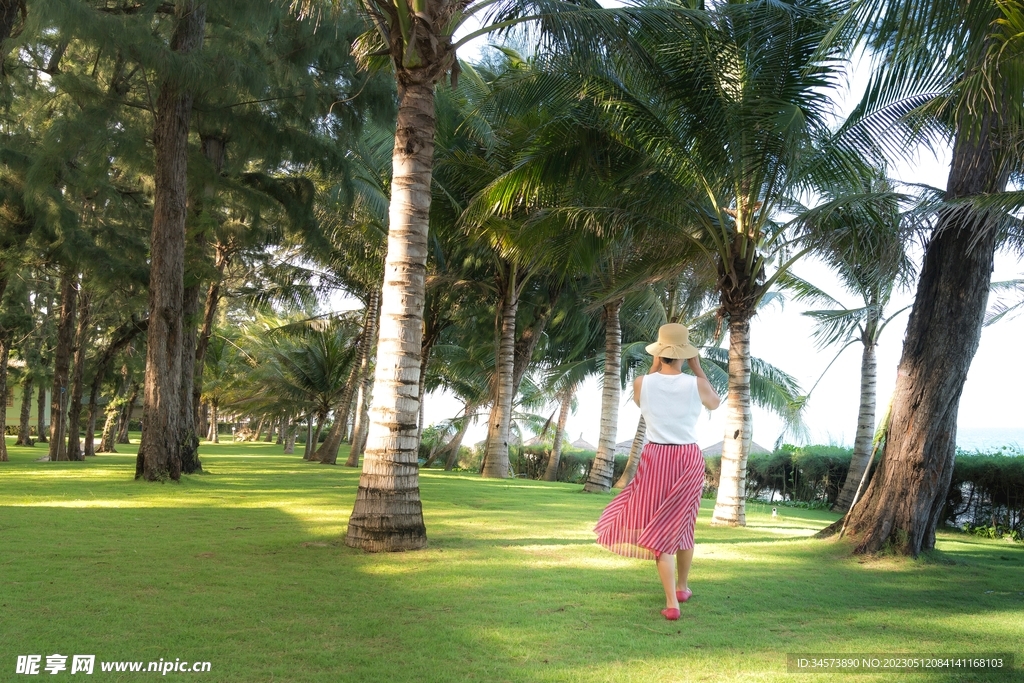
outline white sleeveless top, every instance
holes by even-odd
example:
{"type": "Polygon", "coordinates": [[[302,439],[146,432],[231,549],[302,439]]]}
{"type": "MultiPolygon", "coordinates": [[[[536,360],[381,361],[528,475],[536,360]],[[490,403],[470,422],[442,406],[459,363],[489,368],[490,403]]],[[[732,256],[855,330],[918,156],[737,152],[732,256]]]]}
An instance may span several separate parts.
{"type": "Polygon", "coordinates": [[[644,376],[641,384],[640,401],[640,408],[646,424],[646,439],[653,443],[678,445],[696,443],[695,429],[702,407],[696,377],[687,374],[671,375],[656,373],[644,376]]]}

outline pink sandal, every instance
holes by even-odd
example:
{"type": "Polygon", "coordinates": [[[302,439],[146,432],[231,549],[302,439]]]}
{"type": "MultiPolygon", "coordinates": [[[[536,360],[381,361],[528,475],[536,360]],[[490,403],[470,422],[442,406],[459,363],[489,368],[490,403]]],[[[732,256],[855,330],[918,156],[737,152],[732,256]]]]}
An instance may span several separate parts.
{"type": "Polygon", "coordinates": [[[680,616],[680,610],[677,608],[666,608],[661,611],[662,615],[668,620],[673,621],[678,620],[680,616]]]}
{"type": "Polygon", "coordinates": [[[689,588],[684,591],[676,591],[676,597],[680,603],[684,603],[688,601],[693,594],[689,588]]]}

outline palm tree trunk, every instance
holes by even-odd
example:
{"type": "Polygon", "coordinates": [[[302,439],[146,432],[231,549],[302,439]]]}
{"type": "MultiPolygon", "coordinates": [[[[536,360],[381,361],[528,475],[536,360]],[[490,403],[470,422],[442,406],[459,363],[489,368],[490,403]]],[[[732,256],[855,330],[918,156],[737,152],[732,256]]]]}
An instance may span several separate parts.
{"type": "Polygon", "coordinates": [[[560,401],[560,407],[558,420],[554,434],[553,447],[547,463],[543,479],[550,482],[557,481],[558,470],[564,439],[565,427],[575,393],[574,389],[561,392],[560,401]]]}
{"type": "Polygon", "coordinates": [[[313,414],[311,413],[307,416],[306,425],[306,437],[304,447],[303,459],[308,460],[312,451],[313,441],[313,414]]]}
{"type": "Polygon", "coordinates": [[[388,241],[371,420],[359,488],[346,535],[346,545],[370,551],[396,551],[423,548],[427,542],[418,485],[417,396],[419,379],[432,168],[435,130],[434,83],[443,73],[431,67],[413,70],[397,69],[399,107],[393,156],[393,172],[388,241]]]}
{"type": "MultiPolygon", "coordinates": [[[[136,477],[151,481],[180,480],[182,464],[179,449],[182,437],[181,410],[185,230],[187,210],[187,172],[188,138],[193,99],[193,94],[178,74],[165,74],[157,99],[154,132],[155,157],[153,221],[150,241],[151,261],[150,265],[149,316],[143,419],[143,439],[137,456],[136,477]]],[[[175,5],[176,23],[170,44],[172,51],[185,55],[201,49],[205,31],[206,4],[198,0],[181,0],[175,5]]]]}
{"type": "Polygon", "coordinates": [[[88,343],[90,316],[90,294],[83,288],[79,295],[78,325],[75,344],[73,369],[71,381],[71,397],[69,406],[68,427],[68,440],[67,449],[68,459],[74,461],[81,461],[85,459],[85,455],[81,445],[79,424],[81,416],[85,359],[88,343]]]}
{"type": "Polygon", "coordinates": [[[746,465],[752,438],[752,424],[750,386],[751,371],[749,341],[750,329],[749,318],[742,316],[733,316],[729,323],[729,371],[725,426],[720,478],[716,503],[712,519],[712,525],[745,526],[746,465]]]}
{"type": "Polygon", "coordinates": [[[645,439],[646,429],[646,424],[642,415],[639,420],[634,439],[632,443],[629,456],[626,465],[622,474],[614,485],[614,488],[624,488],[632,480],[636,473],[639,463],[645,439]]]}
{"type": "Polygon", "coordinates": [[[293,416],[289,415],[286,419],[285,427],[283,431],[285,435],[283,443],[283,454],[293,454],[295,446],[296,439],[297,423],[293,416]]]}
{"type": "Polygon", "coordinates": [[[621,392],[620,367],[621,345],[621,328],[619,318],[622,300],[619,299],[605,304],[604,311],[606,339],[605,348],[605,363],[602,396],[601,427],[597,452],[586,483],[583,490],[587,492],[608,492],[612,486],[614,474],[614,452],[617,434],[619,400],[621,392]]]}
{"type": "MultiPolygon", "coordinates": [[[[887,546],[911,557],[935,546],[935,532],[951,480],[955,453],[957,412],[963,385],[979,344],[999,231],[988,214],[949,211],[941,214],[925,251],[917,292],[909,319],[894,394],[890,423],[882,457],[863,496],[848,514],[847,534],[857,539],[856,553],[871,553],[887,546]]],[[[974,117],[973,126],[959,120],[947,192],[950,200],[1000,192],[1006,188],[1010,165],[1003,144],[1003,114],[986,107],[974,117]]]]}
{"type": "Polygon", "coordinates": [[[210,435],[208,440],[213,443],[219,443],[219,421],[218,404],[215,402],[210,402],[210,435]]]}
{"type": "Polygon", "coordinates": [[[360,380],[356,402],[356,414],[350,453],[345,465],[349,467],[357,467],[364,448],[368,429],[368,410],[372,376],[370,372],[370,362],[373,343],[377,336],[377,331],[379,316],[379,299],[380,293],[376,290],[372,290],[368,296],[367,309],[369,316],[364,323],[364,327],[368,332],[366,349],[360,361],[359,374],[360,380]]]}
{"type": "Polygon", "coordinates": [[[51,415],[49,457],[51,461],[61,461],[68,460],[66,445],[67,426],[66,422],[69,397],[69,373],[73,346],[78,294],[77,289],[77,275],[69,268],[65,268],[61,278],[61,304],[54,355],[54,376],[51,397],[51,415]]]}
{"type": "Polygon", "coordinates": [[[41,381],[38,389],[37,406],[37,441],[41,443],[47,443],[47,439],[46,408],[46,389],[41,381]]]}
{"type": "Polygon", "coordinates": [[[312,461],[318,461],[323,464],[335,465],[342,438],[342,433],[345,426],[336,412],[334,421],[330,430],[322,445],[314,452],[310,459],[312,461]]]}
{"type": "Polygon", "coordinates": [[[515,267],[513,265],[507,282],[499,283],[499,289],[502,293],[500,310],[497,361],[495,372],[495,400],[492,405],[488,426],[487,445],[483,467],[482,476],[490,478],[507,478],[509,471],[509,456],[508,447],[513,397],[514,352],[516,320],[519,301],[515,267]]]}
{"type": "Polygon", "coordinates": [[[845,513],[849,510],[870,458],[875,428],[876,400],[876,356],[874,343],[866,340],[862,355],[861,380],[861,396],[854,447],[848,474],[832,511],[845,513]]]}
{"type": "Polygon", "coordinates": [[[268,421],[268,430],[267,435],[264,441],[267,443],[273,443],[274,440],[275,430],[278,421],[271,417],[268,421]]]}
{"type": "Polygon", "coordinates": [[[31,406],[31,402],[33,395],[33,384],[31,375],[26,374],[22,384],[23,389],[20,416],[19,433],[15,445],[24,446],[31,446],[32,444],[30,429],[31,406]]]}

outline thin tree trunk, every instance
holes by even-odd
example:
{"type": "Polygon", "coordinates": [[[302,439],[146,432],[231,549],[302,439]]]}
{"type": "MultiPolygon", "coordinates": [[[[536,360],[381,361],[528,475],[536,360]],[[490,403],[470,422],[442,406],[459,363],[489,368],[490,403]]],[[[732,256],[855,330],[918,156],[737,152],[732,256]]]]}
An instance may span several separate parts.
{"type": "Polygon", "coordinates": [[[277,420],[271,417],[268,421],[268,431],[265,440],[266,443],[273,443],[275,434],[275,429],[277,425],[277,420]]]}
{"type": "Polygon", "coordinates": [[[139,333],[145,330],[149,320],[136,321],[133,314],[132,319],[117,328],[110,343],[100,355],[96,363],[95,372],[91,386],[88,408],[87,428],[85,436],[84,450],[85,456],[95,456],[94,433],[98,410],[98,401],[103,381],[116,354],[131,343],[139,333]]]}
{"type": "Polygon", "coordinates": [[[862,356],[861,379],[861,398],[854,447],[848,474],[832,511],[846,513],[853,502],[854,497],[870,458],[875,427],[876,407],[876,367],[875,344],[869,341],[864,344],[862,356]]]}
{"type": "Polygon", "coordinates": [[[48,430],[46,420],[46,388],[41,380],[38,388],[37,409],[37,441],[40,443],[47,443],[48,440],[46,435],[48,430]]]}
{"type": "Polygon", "coordinates": [[[0,412],[0,462],[5,462],[9,461],[5,437],[6,431],[6,414],[7,392],[8,363],[10,343],[5,332],[0,329],[0,401],[4,410],[0,412]]]}
{"type": "Polygon", "coordinates": [[[295,448],[297,425],[297,421],[290,415],[288,415],[284,430],[285,436],[283,446],[283,452],[286,454],[293,454],[295,448]]]}
{"type": "MultiPolygon", "coordinates": [[[[951,211],[940,214],[934,232],[926,246],[917,292],[909,319],[896,384],[889,428],[882,457],[864,494],[848,514],[847,534],[856,539],[855,553],[871,553],[886,547],[913,557],[935,545],[935,532],[952,476],[955,453],[957,412],[963,385],[980,340],[998,235],[993,216],[951,211]]],[[[986,108],[975,115],[974,126],[959,121],[946,196],[956,199],[1000,192],[1006,188],[1009,172],[1001,114],[986,108]]]]}
{"type": "Polygon", "coordinates": [[[66,422],[69,399],[69,374],[73,345],[78,293],[77,288],[77,274],[71,269],[65,268],[61,278],[61,305],[57,333],[57,341],[54,353],[54,377],[51,398],[51,413],[49,459],[54,462],[68,460],[66,445],[67,426],[66,422]]]}
{"type": "Polygon", "coordinates": [[[624,471],[614,485],[614,488],[623,488],[628,485],[635,475],[638,467],[645,439],[646,429],[646,424],[642,415],[639,419],[637,428],[634,439],[631,446],[630,453],[624,471]]]}
{"type": "Polygon", "coordinates": [[[311,462],[317,462],[316,455],[318,448],[320,435],[322,431],[324,421],[326,420],[326,414],[318,414],[315,428],[311,436],[308,447],[308,451],[305,458],[311,462]]]}
{"type": "Polygon", "coordinates": [[[283,415],[278,422],[276,445],[283,445],[287,429],[288,423],[289,418],[283,415]]]}
{"type": "MultiPolygon", "coordinates": [[[[155,166],[154,179],[154,212],[150,244],[151,249],[149,315],[143,420],[143,437],[137,457],[136,477],[152,481],[180,478],[182,466],[179,445],[183,436],[181,425],[182,318],[183,314],[185,230],[187,210],[187,170],[188,140],[193,94],[174,74],[168,74],[162,82],[157,100],[154,133],[155,166]]],[[[170,44],[171,50],[181,55],[201,50],[205,29],[206,4],[197,0],[179,0],[175,7],[176,23],[170,44]]]]}
{"type": "Polygon", "coordinates": [[[318,461],[323,464],[335,465],[342,438],[342,432],[346,428],[336,413],[334,421],[323,443],[315,452],[310,461],[318,461]]]}
{"type": "Polygon", "coordinates": [[[85,454],[82,448],[80,437],[80,423],[82,404],[84,376],[84,369],[88,342],[90,318],[90,294],[83,288],[79,295],[78,325],[74,351],[74,361],[71,382],[71,396],[68,417],[68,440],[67,449],[68,459],[74,461],[81,461],[85,459],[85,454]]]}
{"type": "Polygon", "coordinates": [[[508,446],[513,398],[512,385],[514,366],[514,352],[516,317],[519,301],[515,268],[513,265],[508,281],[501,286],[502,295],[499,313],[497,362],[495,372],[495,400],[492,405],[488,426],[487,447],[481,475],[490,478],[507,478],[509,471],[509,455],[508,446]]]}
{"type": "Polygon", "coordinates": [[[204,437],[207,441],[211,441],[210,436],[210,417],[209,412],[210,408],[208,402],[202,401],[200,403],[198,431],[199,433],[204,435],[204,437]]]}
{"type": "MultiPolygon", "coordinates": [[[[190,474],[203,471],[198,451],[200,441],[197,429],[197,410],[194,402],[194,385],[196,369],[197,337],[199,333],[199,319],[201,302],[201,282],[195,281],[184,287],[183,294],[180,375],[179,402],[179,451],[181,473],[190,474]]],[[[202,250],[205,245],[204,240],[197,235],[198,249],[202,250]]]]}
{"type": "Polygon", "coordinates": [[[354,426],[350,453],[345,465],[349,467],[357,467],[365,445],[369,421],[369,399],[372,383],[372,376],[370,370],[370,362],[373,343],[377,336],[379,313],[379,291],[373,290],[368,297],[367,308],[370,316],[364,324],[369,331],[366,352],[361,358],[359,373],[360,381],[356,403],[356,421],[354,426]]]}
{"type": "Polygon", "coordinates": [[[303,459],[308,461],[312,446],[313,424],[313,415],[312,413],[308,415],[306,422],[306,438],[304,446],[304,452],[303,459]]]}
{"type": "Polygon", "coordinates": [[[565,426],[570,412],[575,390],[561,391],[559,415],[554,435],[552,450],[547,463],[543,479],[550,482],[557,481],[557,477],[564,440],[565,426]]]}
{"type": "Polygon", "coordinates": [[[716,503],[711,524],[716,525],[745,526],[746,465],[752,438],[752,426],[750,388],[750,376],[751,372],[749,340],[750,326],[748,317],[735,316],[729,323],[729,371],[725,426],[720,478],[716,503]]]}
{"type": "Polygon", "coordinates": [[[602,395],[601,424],[598,448],[583,491],[590,492],[608,492],[613,484],[615,459],[614,454],[617,432],[619,400],[621,392],[620,380],[621,332],[619,317],[622,300],[616,300],[605,304],[604,311],[606,338],[605,351],[605,364],[602,395]]]}
{"type": "Polygon", "coordinates": [[[129,431],[134,409],[135,403],[138,397],[140,386],[137,382],[132,381],[129,395],[127,403],[123,406],[118,427],[118,432],[116,442],[120,444],[130,444],[129,431]]]}
{"type": "Polygon", "coordinates": [[[399,109],[396,128],[388,240],[370,429],[357,496],[346,534],[346,545],[373,552],[408,550],[424,547],[427,540],[418,485],[418,442],[416,436],[417,397],[421,348],[435,120],[434,107],[434,83],[444,72],[433,68],[397,71],[399,109]]]}
{"type": "Polygon", "coordinates": [[[218,404],[215,402],[210,402],[210,437],[208,440],[214,443],[219,443],[219,417],[218,404]]]}
{"type": "Polygon", "coordinates": [[[33,382],[30,374],[26,374],[22,384],[23,389],[20,416],[19,433],[15,445],[22,446],[32,446],[32,442],[30,429],[31,403],[33,396],[33,382]]]}
{"type": "Polygon", "coordinates": [[[108,410],[100,441],[99,452],[108,453],[116,453],[114,433],[117,422],[118,410],[108,410]]]}
{"type": "Polygon", "coordinates": [[[197,339],[195,354],[195,364],[193,386],[193,403],[197,406],[201,404],[205,358],[211,337],[222,285],[225,270],[230,260],[227,247],[218,241],[215,245],[215,265],[217,273],[214,280],[208,288],[203,313],[203,323],[197,339]]]}

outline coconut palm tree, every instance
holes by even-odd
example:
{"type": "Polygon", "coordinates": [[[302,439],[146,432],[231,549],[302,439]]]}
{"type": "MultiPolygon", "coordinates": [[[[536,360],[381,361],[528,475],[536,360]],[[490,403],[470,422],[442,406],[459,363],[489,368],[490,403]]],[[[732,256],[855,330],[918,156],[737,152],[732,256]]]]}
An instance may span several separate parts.
{"type": "Polygon", "coordinates": [[[889,430],[880,464],[865,492],[846,518],[846,533],[856,539],[855,552],[875,552],[885,545],[910,556],[932,547],[953,470],[958,402],[970,364],[978,347],[996,248],[1007,235],[1004,217],[1022,204],[1018,193],[1004,193],[1010,176],[1020,170],[1019,145],[1024,94],[1024,13],[1018,4],[986,0],[964,4],[925,0],[870,0],[856,4],[854,18],[862,23],[864,40],[874,51],[876,73],[863,109],[876,110],[909,101],[918,106],[905,132],[936,132],[919,124],[929,115],[940,123],[938,139],[952,142],[952,161],[947,185],[934,214],[934,227],[926,245],[914,303],[911,309],[896,383],[889,430]]]}

